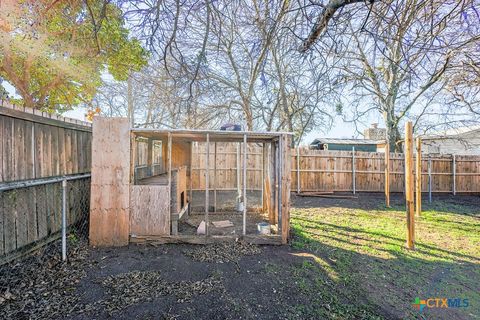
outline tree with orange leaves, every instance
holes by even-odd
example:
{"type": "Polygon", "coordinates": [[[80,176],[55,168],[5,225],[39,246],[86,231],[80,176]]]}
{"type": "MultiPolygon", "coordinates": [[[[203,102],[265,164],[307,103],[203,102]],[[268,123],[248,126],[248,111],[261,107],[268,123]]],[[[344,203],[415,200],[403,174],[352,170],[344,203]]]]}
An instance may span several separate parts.
{"type": "Polygon", "coordinates": [[[125,80],[130,72],[139,70],[146,64],[148,56],[137,39],[130,39],[119,8],[108,1],[100,0],[67,0],[63,1],[53,0],[0,0],[0,76],[14,86],[17,92],[22,98],[21,102],[25,106],[52,112],[59,112],[70,109],[82,103],[89,104],[102,82],[101,74],[108,71],[116,80],[125,80]]]}

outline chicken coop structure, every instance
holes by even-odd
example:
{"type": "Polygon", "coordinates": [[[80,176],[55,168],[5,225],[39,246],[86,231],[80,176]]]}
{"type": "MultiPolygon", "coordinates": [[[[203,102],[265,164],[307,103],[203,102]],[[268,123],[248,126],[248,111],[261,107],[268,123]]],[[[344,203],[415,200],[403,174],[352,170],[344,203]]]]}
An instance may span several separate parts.
{"type": "Polygon", "coordinates": [[[220,241],[243,240],[250,243],[267,244],[286,244],[289,236],[290,171],[290,134],[274,132],[222,131],[176,129],[170,130],[131,128],[127,118],[94,117],[93,125],[90,230],[90,243],[95,246],[119,246],[142,242],[169,243],[193,243],[200,244],[220,241]],[[236,168],[225,168],[216,156],[218,150],[236,157],[236,168]],[[235,190],[227,190],[218,185],[219,177],[225,177],[227,171],[235,176],[235,190]],[[261,168],[247,174],[247,166],[253,155],[250,150],[257,150],[255,155],[261,158],[261,168]],[[203,179],[202,188],[193,188],[192,178],[201,174],[203,179]],[[262,188],[253,188],[249,182],[253,174],[262,188]],[[201,161],[205,169],[200,171],[197,164],[201,161]]]}

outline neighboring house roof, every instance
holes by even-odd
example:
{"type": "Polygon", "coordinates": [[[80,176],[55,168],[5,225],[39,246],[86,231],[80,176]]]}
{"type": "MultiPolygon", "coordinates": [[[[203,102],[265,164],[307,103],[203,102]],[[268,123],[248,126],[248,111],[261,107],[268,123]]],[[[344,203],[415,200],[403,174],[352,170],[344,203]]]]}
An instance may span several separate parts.
{"type": "Polygon", "coordinates": [[[423,140],[424,139],[432,139],[459,138],[459,136],[462,136],[466,134],[476,133],[476,132],[480,133],[480,125],[477,125],[473,126],[469,126],[465,127],[453,128],[421,136],[423,140]]]}
{"type": "Polygon", "coordinates": [[[309,145],[326,144],[336,144],[355,145],[374,145],[381,144],[385,142],[384,140],[360,139],[352,139],[332,138],[318,138],[314,140],[313,140],[311,144],[309,145]]]}

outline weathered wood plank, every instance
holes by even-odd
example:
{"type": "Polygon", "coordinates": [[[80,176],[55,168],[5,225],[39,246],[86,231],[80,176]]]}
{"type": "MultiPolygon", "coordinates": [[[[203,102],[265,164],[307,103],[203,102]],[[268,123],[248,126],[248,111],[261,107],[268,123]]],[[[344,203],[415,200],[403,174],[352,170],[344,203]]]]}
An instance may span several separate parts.
{"type": "Polygon", "coordinates": [[[131,186],[130,215],[130,234],[139,236],[154,235],[170,235],[170,198],[168,186],[142,185],[131,186]]]}
{"type": "MultiPolygon", "coordinates": [[[[0,256],[2,256],[5,254],[4,243],[4,217],[5,213],[4,204],[3,198],[4,200],[4,192],[0,192],[0,256]]],[[[1,118],[0,120],[0,125],[1,123],[1,118]]],[[[0,130],[1,132],[1,127],[0,130]]],[[[0,143],[1,145],[1,141],[0,143]]]]}
{"type": "Polygon", "coordinates": [[[36,203],[37,221],[38,239],[45,238],[48,234],[48,211],[47,200],[46,185],[35,186],[36,190],[36,203]]]}
{"type": "Polygon", "coordinates": [[[26,218],[27,226],[27,230],[28,242],[30,243],[38,240],[37,213],[36,199],[37,187],[28,188],[28,196],[26,201],[27,209],[27,214],[26,218]]]}
{"type": "Polygon", "coordinates": [[[90,243],[95,246],[120,246],[128,244],[129,236],[129,204],[130,156],[130,132],[128,119],[95,117],[93,125],[92,160],[92,168],[90,214],[90,243]]]}
{"type": "Polygon", "coordinates": [[[3,135],[2,139],[3,147],[3,152],[2,157],[4,181],[12,181],[15,179],[14,162],[14,132],[13,134],[14,126],[14,122],[12,118],[5,117],[3,120],[3,135]]]}
{"type": "Polygon", "coordinates": [[[17,190],[12,190],[10,191],[4,192],[3,201],[4,225],[4,249],[6,254],[7,254],[17,249],[16,240],[16,213],[17,197],[18,193],[17,190]]]}
{"type": "Polygon", "coordinates": [[[207,244],[223,242],[229,242],[244,241],[251,244],[270,245],[282,245],[282,239],[280,235],[256,235],[234,236],[224,236],[212,235],[208,236],[188,235],[179,235],[175,236],[171,236],[151,236],[139,237],[133,236],[130,238],[130,242],[140,244],[151,244],[153,245],[182,243],[193,244],[207,244]]]}
{"type": "Polygon", "coordinates": [[[31,179],[35,178],[35,165],[34,161],[35,153],[35,148],[34,127],[34,123],[29,121],[25,121],[25,155],[24,160],[25,166],[25,179],[31,179]]]}
{"type": "Polygon", "coordinates": [[[17,248],[20,248],[28,244],[28,227],[27,220],[28,208],[27,203],[29,195],[29,190],[26,188],[21,188],[17,190],[16,203],[16,217],[15,226],[16,232],[15,232],[17,248]]]}
{"type": "Polygon", "coordinates": [[[52,174],[53,176],[57,176],[61,175],[60,169],[59,156],[59,139],[58,135],[59,135],[58,127],[52,127],[50,128],[51,140],[51,156],[52,174]]]}
{"type": "Polygon", "coordinates": [[[46,117],[44,117],[30,113],[24,112],[21,111],[3,107],[0,107],[0,115],[5,116],[11,118],[21,119],[31,121],[37,123],[53,126],[73,129],[81,131],[91,132],[91,126],[82,125],[70,122],[63,121],[46,117]]]}

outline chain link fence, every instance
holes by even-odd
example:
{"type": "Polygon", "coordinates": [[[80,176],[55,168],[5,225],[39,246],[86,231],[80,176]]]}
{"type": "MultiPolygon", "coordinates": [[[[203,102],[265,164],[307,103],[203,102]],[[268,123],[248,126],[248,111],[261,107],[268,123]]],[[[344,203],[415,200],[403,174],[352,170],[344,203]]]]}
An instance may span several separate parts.
{"type": "Polygon", "coordinates": [[[65,242],[66,236],[70,239],[88,239],[88,220],[90,197],[90,174],[78,175],[9,183],[0,185],[0,207],[2,211],[0,219],[0,264],[4,263],[26,255],[59,239],[63,239],[64,260],[66,257],[65,242]]]}
{"type": "Polygon", "coordinates": [[[86,263],[89,226],[90,186],[90,174],[78,175],[0,184],[0,319],[35,318],[54,318],[65,314],[65,309],[71,302],[74,307],[75,297],[66,292],[66,288],[76,283],[81,277],[81,264],[86,263]]]}

